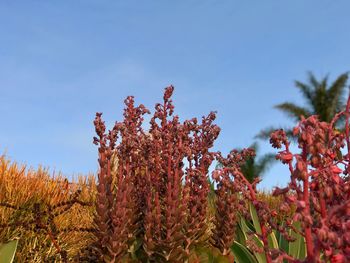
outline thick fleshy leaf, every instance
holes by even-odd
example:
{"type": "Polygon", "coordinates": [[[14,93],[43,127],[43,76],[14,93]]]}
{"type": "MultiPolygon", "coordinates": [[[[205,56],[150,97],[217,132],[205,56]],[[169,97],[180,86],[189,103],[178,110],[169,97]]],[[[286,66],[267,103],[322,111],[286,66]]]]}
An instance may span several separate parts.
{"type": "MultiPolygon", "coordinates": [[[[257,233],[261,235],[262,233],[262,232],[259,219],[255,208],[251,202],[249,203],[250,215],[251,215],[254,227],[257,233]]],[[[270,248],[278,249],[279,248],[278,244],[277,239],[274,232],[272,232],[268,237],[268,243],[270,248]]]]}
{"type": "Polygon", "coordinates": [[[14,240],[9,242],[8,243],[0,244],[0,258],[2,263],[12,263],[14,259],[18,243],[18,240],[14,240]]]}
{"type": "MultiPolygon", "coordinates": [[[[276,231],[276,237],[278,241],[278,243],[279,249],[287,253],[289,252],[289,245],[288,241],[285,240],[285,239],[280,232],[276,231]]],[[[283,222],[282,225],[283,227],[283,222]]]]}
{"type": "Polygon", "coordinates": [[[236,241],[244,246],[246,245],[246,239],[245,235],[242,230],[240,223],[236,229],[236,241]]]}
{"type": "MultiPolygon", "coordinates": [[[[295,233],[294,231],[290,231],[290,235],[296,239],[294,242],[289,242],[289,255],[295,258],[296,259],[304,259],[306,256],[306,250],[305,246],[306,246],[304,237],[299,234],[300,233],[295,233]]],[[[299,222],[294,222],[293,225],[297,230],[300,230],[301,228],[301,223],[299,222]]]]}
{"type": "Polygon", "coordinates": [[[195,254],[197,255],[192,255],[189,262],[192,262],[191,260],[193,260],[193,262],[200,262],[217,263],[229,263],[231,262],[227,256],[223,256],[218,249],[211,249],[207,247],[197,247],[195,250],[195,254]]]}
{"type": "Polygon", "coordinates": [[[268,235],[268,244],[270,248],[279,249],[279,245],[276,237],[275,232],[270,232],[272,233],[268,235]]]}
{"type": "MultiPolygon", "coordinates": [[[[247,225],[246,221],[242,218],[241,219],[241,223],[240,223],[244,234],[246,238],[247,240],[248,238],[248,233],[252,232],[250,228],[247,225]]],[[[264,253],[254,253],[254,254],[256,258],[259,263],[265,263],[267,262],[266,257],[264,253]]],[[[252,234],[251,233],[250,238],[252,238],[256,245],[260,247],[263,247],[263,243],[256,234],[252,234]]]]}
{"type": "Polygon", "coordinates": [[[231,250],[234,256],[234,259],[236,263],[257,263],[257,261],[252,253],[245,247],[241,244],[235,241],[233,245],[231,246],[231,250]]]}
{"type": "Polygon", "coordinates": [[[260,222],[258,217],[257,212],[253,204],[250,201],[249,205],[250,213],[253,223],[255,230],[257,234],[261,235],[262,231],[261,230],[260,222]]]}

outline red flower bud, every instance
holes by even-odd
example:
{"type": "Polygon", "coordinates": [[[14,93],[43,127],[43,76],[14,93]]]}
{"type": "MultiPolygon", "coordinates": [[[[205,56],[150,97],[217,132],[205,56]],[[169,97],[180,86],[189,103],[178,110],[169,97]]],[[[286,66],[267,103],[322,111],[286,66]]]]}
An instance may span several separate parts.
{"type": "Polygon", "coordinates": [[[296,200],[296,196],[292,195],[286,195],[286,200],[291,203],[294,203],[296,200]]]}
{"type": "Polygon", "coordinates": [[[297,205],[299,208],[303,208],[303,210],[306,206],[306,205],[305,201],[299,201],[298,200],[297,205]]]}
{"type": "Polygon", "coordinates": [[[333,256],[332,255],[331,262],[332,263],[342,263],[346,262],[345,259],[344,255],[340,254],[338,254],[333,256]]]}
{"type": "Polygon", "coordinates": [[[302,161],[298,161],[296,167],[300,172],[304,171],[305,167],[305,165],[302,161]]]}
{"type": "Polygon", "coordinates": [[[332,167],[331,165],[331,169],[330,167],[332,173],[337,174],[343,173],[342,172],[342,171],[338,166],[334,165],[332,167]]]}
{"type": "Polygon", "coordinates": [[[299,134],[299,127],[294,127],[293,130],[293,135],[295,136],[299,134]]]}
{"type": "Polygon", "coordinates": [[[333,174],[332,177],[333,181],[337,184],[339,184],[340,180],[340,179],[339,175],[335,174],[333,174]]]}
{"type": "Polygon", "coordinates": [[[271,215],[272,217],[276,217],[277,215],[277,213],[274,209],[272,212],[271,210],[271,215]]]}
{"type": "Polygon", "coordinates": [[[280,155],[279,153],[278,157],[282,162],[283,163],[285,164],[288,163],[293,160],[293,154],[292,154],[289,152],[280,152],[280,155]]]}

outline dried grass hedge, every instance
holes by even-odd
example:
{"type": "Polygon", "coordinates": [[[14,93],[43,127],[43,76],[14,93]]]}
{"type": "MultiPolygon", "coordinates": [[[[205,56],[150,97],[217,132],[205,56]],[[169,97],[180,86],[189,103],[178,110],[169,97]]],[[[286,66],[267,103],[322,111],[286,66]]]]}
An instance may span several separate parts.
{"type": "Polygon", "coordinates": [[[82,250],[94,241],[93,235],[89,229],[92,227],[94,208],[93,204],[96,191],[94,176],[80,177],[74,182],[69,183],[61,174],[51,175],[47,169],[40,168],[36,170],[30,169],[9,160],[6,156],[2,155],[0,159],[0,242],[18,238],[19,244],[16,256],[16,262],[40,262],[71,261],[82,250]]]}

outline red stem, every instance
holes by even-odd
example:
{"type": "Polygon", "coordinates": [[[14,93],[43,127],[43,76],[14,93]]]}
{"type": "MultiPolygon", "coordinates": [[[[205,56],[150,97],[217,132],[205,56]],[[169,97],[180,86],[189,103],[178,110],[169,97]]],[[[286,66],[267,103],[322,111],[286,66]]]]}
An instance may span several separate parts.
{"type": "Polygon", "coordinates": [[[349,115],[350,107],[350,94],[347,101],[347,103],[345,112],[346,118],[345,130],[347,146],[348,153],[350,153],[350,146],[349,129],[349,117],[350,113],[349,115]]]}
{"type": "MultiPolygon", "coordinates": [[[[297,185],[296,180],[294,176],[292,176],[294,174],[293,163],[292,165],[292,160],[288,162],[289,172],[290,170],[291,177],[290,177],[292,182],[293,182],[294,185],[297,185]]],[[[287,153],[290,153],[289,146],[289,142],[286,142],[285,144],[285,148],[287,153]]],[[[297,186],[295,189],[297,193],[300,193],[301,192],[299,188],[297,186]]]]}
{"type": "MultiPolygon", "coordinates": [[[[305,176],[303,180],[303,201],[305,202],[305,206],[304,211],[305,211],[304,215],[311,217],[310,211],[309,186],[309,176],[307,168],[307,153],[305,145],[303,148],[302,154],[302,158],[304,162],[306,165],[305,172],[306,172],[305,176]]],[[[314,243],[313,245],[311,226],[307,223],[306,227],[305,228],[305,237],[307,252],[307,262],[312,263],[310,262],[314,262],[315,259],[314,254],[314,243]]]]}
{"type": "Polygon", "coordinates": [[[321,216],[324,220],[326,217],[326,203],[324,198],[324,194],[321,192],[319,192],[320,204],[321,212],[320,210],[321,214],[321,216]]]}

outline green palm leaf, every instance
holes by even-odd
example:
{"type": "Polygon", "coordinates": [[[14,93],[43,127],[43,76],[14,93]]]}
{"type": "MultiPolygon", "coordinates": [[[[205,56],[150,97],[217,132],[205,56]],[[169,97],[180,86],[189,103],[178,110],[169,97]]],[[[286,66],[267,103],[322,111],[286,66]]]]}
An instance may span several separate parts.
{"type": "MultiPolygon", "coordinates": [[[[301,92],[306,102],[307,108],[290,102],[287,102],[274,106],[279,110],[287,114],[293,120],[299,121],[301,116],[308,117],[312,115],[317,115],[321,121],[330,122],[335,114],[344,108],[344,94],[348,79],[349,72],[344,73],[337,77],[335,81],[328,87],[328,76],[326,76],[319,81],[310,71],[308,74],[308,83],[304,83],[299,81],[295,81],[295,85],[301,92]]],[[[262,130],[256,137],[260,139],[267,139],[272,131],[277,129],[271,128],[262,130]]],[[[341,119],[336,123],[338,128],[342,128],[345,120],[341,119]]],[[[294,137],[289,135],[289,139],[294,137]]]]}
{"type": "Polygon", "coordinates": [[[311,87],[308,85],[299,81],[295,81],[295,86],[301,91],[303,96],[304,96],[307,101],[309,106],[313,105],[312,104],[313,99],[313,95],[314,95],[311,87]]]}
{"type": "Polygon", "coordinates": [[[346,85],[348,78],[348,73],[344,73],[338,77],[330,87],[327,93],[327,101],[329,106],[328,109],[328,115],[333,116],[344,107],[345,107],[343,97],[346,86],[346,85]]]}
{"type": "Polygon", "coordinates": [[[296,104],[286,102],[286,103],[279,104],[274,107],[276,108],[287,114],[296,120],[300,120],[301,115],[302,116],[307,117],[311,115],[311,112],[310,112],[305,108],[295,105],[296,104]]]}

